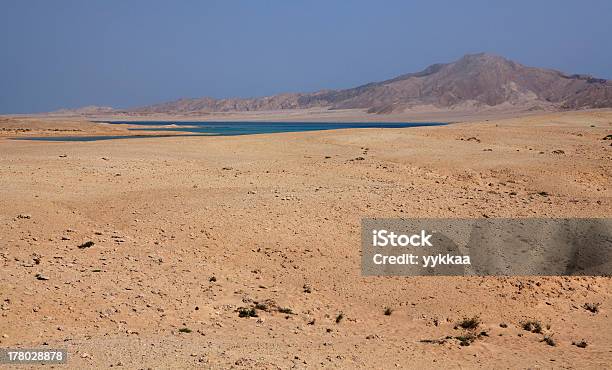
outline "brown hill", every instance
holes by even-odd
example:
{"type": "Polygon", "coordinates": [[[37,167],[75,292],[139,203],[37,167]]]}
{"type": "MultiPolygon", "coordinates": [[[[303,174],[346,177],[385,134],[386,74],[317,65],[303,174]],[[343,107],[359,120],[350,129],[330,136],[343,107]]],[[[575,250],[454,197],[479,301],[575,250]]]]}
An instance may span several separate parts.
{"type": "Polygon", "coordinates": [[[95,106],[86,106],[74,109],[61,109],[50,113],[50,114],[63,115],[91,115],[100,114],[111,113],[115,111],[115,109],[111,107],[107,107],[95,106]]]}
{"type": "Polygon", "coordinates": [[[384,113],[399,112],[420,106],[427,106],[441,109],[505,107],[523,109],[545,108],[556,109],[571,109],[612,107],[612,81],[596,78],[586,75],[567,75],[559,71],[525,66],[498,56],[483,53],[467,55],[452,63],[431,65],[421,72],[407,74],[385,81],[371,83],[354,88],[341,90],[326,90],[313,93],[296,93],[246,99],[217,99],[209,98],[183,99],[129,110],[138,113],[192,113],[297,109],[324,107],[331,109],[365,109],[371,113],[384,113]]]}

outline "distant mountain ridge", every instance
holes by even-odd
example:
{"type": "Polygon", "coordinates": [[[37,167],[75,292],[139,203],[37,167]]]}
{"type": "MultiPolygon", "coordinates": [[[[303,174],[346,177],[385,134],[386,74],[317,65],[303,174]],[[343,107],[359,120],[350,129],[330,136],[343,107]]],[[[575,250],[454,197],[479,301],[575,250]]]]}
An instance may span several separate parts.
{"type": "Polygon", "coordinates": [[[612,81],[585,75],[568,75],[555,70],[529,67],[496,55],[482,53],[467,55],[454,62],[442,64],[434,64],[419,72],[406,74],[384,81],[370,83],[350,89],[334,90],[324,90],[312,93],[290,93],[258,98],[215,99],[209,97],[178,100],[131,109],[126,112],[145,114],[152,113],[185,114],[220,112],[272,111],[276,110],[317,108],[340,109],[361,109],[378,114],[403,112],[418,107],[430,107],[436,109],[477,109],[495,107],[506,107],[520,109],[564,109],[607,108],[612,107],[612,81]]]}
{"type": "Polygon", "coordinates": [[[91,105],[73,109],[60,109],[50,113],[54,114],[63,115],[67,114],[84,115],[101,114],[108,113],[112,113],[116,111],[114,108],[110,107],[95,106],[91,105]]]}

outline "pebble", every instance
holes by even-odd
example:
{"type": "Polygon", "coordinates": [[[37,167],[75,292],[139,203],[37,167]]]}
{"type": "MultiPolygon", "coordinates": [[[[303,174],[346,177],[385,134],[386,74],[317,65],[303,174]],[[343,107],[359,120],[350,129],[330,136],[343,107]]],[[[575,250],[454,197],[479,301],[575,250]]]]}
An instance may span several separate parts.
{"type": "Polygon", "coordinates": [[[35,276],[37,280],[44,280],[42,281],[50,280],[48,279],[50,278],[45,275],[41,273],[37,273],[35,276]]]}

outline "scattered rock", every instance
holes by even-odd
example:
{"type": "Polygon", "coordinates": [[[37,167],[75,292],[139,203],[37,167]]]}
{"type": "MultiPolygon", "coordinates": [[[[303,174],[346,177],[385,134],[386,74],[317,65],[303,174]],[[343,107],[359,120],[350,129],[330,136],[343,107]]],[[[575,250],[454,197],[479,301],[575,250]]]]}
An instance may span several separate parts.
{"type": "Polygon", "coordinates": [[[37,273],[35,276],[36,279],[39,280],[40,280],[44,281],[49,280],[49,279],[50,278],[45,275],[41,273],[37,273]]]}
{"type": "Polygon", "coordinates": [[[21,214],[17,215],[17,218],[20,219],[30,219],[31,217],[31,215],[27,214],[21,214]]]}
{"type": "Polygon", "coordinates": [[[92,241],[88,241],[78,246],[79,249],[83,249],[92,247],[95,243],[92,241]]]}
{"type": "Polygon", "coordinates": [[[583,340],[576,342],[572,342],[572,346],[573,345],[580,348],[586,348],[588,344],[587,343],[585,340],[583,340]]]}
{"type": "Polygon", "coordinates": [[[552,336],[547,335],[540,341],[543,342],[544,342],[550,346],[556,346],[556,342],[553,338],[552,336]]]}

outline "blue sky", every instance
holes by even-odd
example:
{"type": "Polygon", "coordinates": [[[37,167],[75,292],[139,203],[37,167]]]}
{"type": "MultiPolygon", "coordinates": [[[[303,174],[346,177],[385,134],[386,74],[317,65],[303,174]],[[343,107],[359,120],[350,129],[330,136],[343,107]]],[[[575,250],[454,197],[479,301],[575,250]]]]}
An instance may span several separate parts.
{"type": "Polygon", "coordinates": [[[484,51],[498,54],[528,65],[553,68],[572,73],[585,73],[612,79],[612,1],[383,1],[286,1],[161,1],[149,0],[63,1],[0,0],[0,113],[36,112],[88,105],[131,107],[187,97],[244,97],[268,95],[284,92],[311,91],[327,88],[344,88],[420,70],[432,63],[453,61],[465,54],[484,51]]]}

